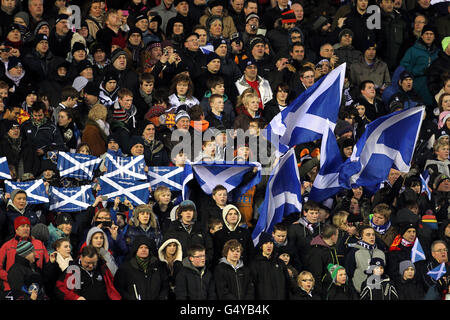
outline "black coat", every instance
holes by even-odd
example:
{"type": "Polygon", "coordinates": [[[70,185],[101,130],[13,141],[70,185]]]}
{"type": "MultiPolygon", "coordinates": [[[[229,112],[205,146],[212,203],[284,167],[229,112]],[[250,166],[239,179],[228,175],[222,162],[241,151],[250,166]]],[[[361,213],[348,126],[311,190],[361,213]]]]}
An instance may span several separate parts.
{"type": "Polygon", "coordinates": [[[52,55],[61,57],[65,59],[67,57],[67,53],[70,52],[71,48],[71,40],[73,35],[73,31],[69,31],[63,38],[59,38],[56,34],[55,29],[53,29],[50,34],[49,39],[49,49],[54,54],[52,55]]]}
{"type": "Polygon", "coordinates": [[[254,287],[251,276],[250,271],[246,266],[242,265],[236,269],[226,262],[220,262],[214,271],[214,276],[218,300],[254,300],[254,287]]]}
{"type": "Polygon", "coordinates": [[[396,287],[399,299],[400,300],[423,300],[425,293],[423,289],[423,286],[419,283],[417,279],[413,278],[414,279],[404,280],[402,279],[396,282],[396,287]]]}
{"type": "Polygon", "coordinates": [[[205,269],[201,272],[191,264],[187,257],[183,261],[183,269],[177,274],[176,279],[175,295],[177,300],[215,300],[216,298],[214,278],[212,273],[207,269],[205,269]]]}
{"type": "Polygon", "coordinates": [[[325,299],[328,300],[359,300],[359,296],[352,284],[346,284],[343,286],[339,286],[334,283],[332,283],[328,288],[325,299]]]}
{"type": "Polygon", "coordinates": [[[310,232],[308,228],[299,223],[300,224],[293,224],[289,226],[288,231],[288,241],[294,245],[296,249],[302,265],[306,265],[307,257],[308,253],[310,249],[310,243],[315,236],[319,235],[320,230],[323,226],[320,224],[315,228],[313,233],[310,232]]]}
{"type": "Polygon", "coordinates": [[[319,295],[313,290],[311,296],[305,291],[299,287],[297,287],[290,293],[289,300],[321,300],[319,295]]]}
{"type": "Polygon", "coordinates": [[[243,247],[243,251],[241,257],[245,265],[248,265],[252,259],[254,255],[254,247],[250,231],[247,229],[239,226],[233,231],[229,230],[225,225],[222,229],[216,232],[213,237],[214,249],[214,256],[215,256],[213,264],[215,265],[222,256],[222,251],[225,244],[228,240],[235,239],[239,241],[243,247]]]}
{"type": "Polygon", "coordinates": [[[36,283],[40,289],[38,292],[38,299],[40,300],[45,297],[45,292],[43,289],[44,280],[43,282],[43,275],[38,271],[39,269],[37,268],[26,259],[22,256],[16,255],[15,258],[15,262],[8,271],[8,275],[7,279],[9,284],[11,288],[12,294],[15,300],[30,300],[30,295],[21,290],[24,285],[27,289],[32,283],[36,283]]]}
{"type": "Polygon", "coordinates": [[[268,259],[259,253],[251,263],[250,268],[253,281],[255,288],[255,300],[284,300],[288,298],[291,285],[289,275],[285,264],[277,258],[272,257],[268,259]]]}

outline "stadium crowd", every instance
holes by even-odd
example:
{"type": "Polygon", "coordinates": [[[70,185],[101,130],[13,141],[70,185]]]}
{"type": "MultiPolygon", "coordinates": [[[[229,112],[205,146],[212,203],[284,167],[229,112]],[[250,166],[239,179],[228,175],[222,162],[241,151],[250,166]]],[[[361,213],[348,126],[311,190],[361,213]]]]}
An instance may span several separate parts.
{"type": "Polygon", "coordinates": [[[423,300],[450,299],[450,266],[447,259],[450,242],[450,171],[449,148],[450,122],[450,1],[431,4],[429,0],[242,0],[132,0],[128,2],[113,0],[0,0],[0,157],[6,157],[13,181],[44,180],[46,187],[75,187],[91,184],[96,200],[85,210],[70,213],[50,210],[47,204],[28,204],[25,190],[4,191],[0,206],[0,299],[25,300],[423,300]],[[256,246],[251,237],[258,218],[258,208],[264,199],[268,175],[233,203],[225,186],[218,184],[209,196],[194,182],[191,200],[178,201],[181,192],[162,186],[152,189],[148,202],[137,206],[122,196],[110,200],[98,195],[98,178],[107,171],[103,162],[92,181],[60,177],[54,155],[61,151],[96,156],[143,156],[147,167],[183,167],[186,161],[258,161],[270,170],[276,161],[271,150],[254,150],[246,141],[237,144],[238,128],[261,141],[265,139],[261,131],[300,94],[344,62],[347,68],[338,120],[334,131],[344,161],[350,157],[367,124],[397,110],[425,106],[426,113],[419,133],[410,172],[404,174],[393,168],[378,190],[369,190],[362,187],[341,191],[324,205],[307,199],[320,165],[320,140],[295,146],[304,208],[278,222],[271,233],[262,233],[256,246]],[[178,149],[178,137],[202,141],[199,148],[178,149]],[[439,277],[432,276],[438,266],[447,266],[439,277]],[[426,171],[430,179],[423,184],[419,176],[426,171]],[[73,4],[81,8],[79,15],[68,8],[73,4]],[[411,261],[417,252],[424,255],[421,261],[411,261]],[[423,251],[416,250],[419,241],[423,251]]]}

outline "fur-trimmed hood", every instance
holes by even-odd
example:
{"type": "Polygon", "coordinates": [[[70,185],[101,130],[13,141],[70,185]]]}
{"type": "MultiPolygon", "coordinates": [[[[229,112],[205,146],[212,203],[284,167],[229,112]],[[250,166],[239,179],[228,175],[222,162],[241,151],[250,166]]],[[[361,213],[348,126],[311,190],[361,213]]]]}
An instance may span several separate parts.
{"type": "Polygon", "coordinates": [[[167,246],[171,243],[173,243],[173,242],[177,244],[177,250],[176,254],[175,261],[179,261],[182,262],[182,246],[180,242],[176,239],[172,238],[170,238],[163,243],[158,250],[158,256],[160,261],[167,263],[167,261],[164,255],[164,251],[167,246]]]}
{"type": "Polygon", "coordinates": [[[222,209],[222,213],[223,221],[226,227],[231,231],[235,231],[235,230],[239,225],[242,218],[242,216],[238,208],[235,206],[231,204],[229,204],[222,209]],[[236,225],[233,229],[226,220],[226,217],[228,213],[232,208],[238,212],[238,220],[236,225]]]}

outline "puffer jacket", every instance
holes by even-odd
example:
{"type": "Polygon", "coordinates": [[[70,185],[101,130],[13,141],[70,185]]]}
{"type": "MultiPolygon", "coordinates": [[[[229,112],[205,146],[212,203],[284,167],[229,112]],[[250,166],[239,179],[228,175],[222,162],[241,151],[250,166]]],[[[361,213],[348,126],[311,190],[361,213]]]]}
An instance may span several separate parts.
{"type": "Polygon", "coordinates": [[[230,264],[224,256],[214,270],[214,276],[218,300],[254,300],[254,286],[251,277],[250,271],[240,259],[236,267],[230,264]]]}
{"type": "Polygon", "coordinates": [[[212,273],[204,267],[200,270],[192,265],[188,257],[187,257],[182,260],[183,267],[176,277],[175,295],[177,300],[215,300],[216,298],[214,277],[212,273]]]}

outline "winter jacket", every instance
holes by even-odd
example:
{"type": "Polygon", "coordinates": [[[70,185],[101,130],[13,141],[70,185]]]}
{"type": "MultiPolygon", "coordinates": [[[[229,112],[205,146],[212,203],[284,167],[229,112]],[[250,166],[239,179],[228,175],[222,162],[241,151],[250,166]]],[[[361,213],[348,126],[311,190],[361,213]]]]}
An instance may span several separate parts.
{"type": "Polygon", "coordinates": [[[146,230],[141,226],[135,226],[129,225],[125,236],[126,242],[131,249],[131,245],[137,237],[141,236],[145,236],[149,239],[153,240],[155,243],[156,247],[159,247],[161,243],[162,239],[162,235],[160,230],[149,226],[146,230]]]}
{"type": "Polygon", "coordinates": [[[303,266],[305,266],[310,248],[312,248],[310,244],[313,238],[320,234],[320,231],[323,226],[322,223],[316,224],[318,225],[313,226],[313,232],[311,232],[305,224],[304,220],[300,218],[300,223],[296,224],[293,224],[288,227],[288,241],[294,245],[298,253],[298,255],[303,266]]]}
{"type": "Polygon", "coordinates": [[[375,84],[376,88],[381,87],[384,83],[385,87],[391,84],[391,79],[389,71],[386,63],[377,58],[375,60],[371,66],[367,64],[363,55],[362,55],[359,61],[353,63],[350,67],[350,80],[353,85],[358,86],[362,82],[366,80],[372,80],[375,84]]]}
{"type": "Polygon", "coordinates": [[[46,80],[50,74],[51,64],[54,57],[50,50],[42,57],[34,48],[32,51],[24,56],[23,61],[24,65],[27,67],[34,80],[39,81],[46,80]]]}
{"type": "Polygon", "coordinates": [[[0,278],[2,282],[0,285],[5,291],[11,290],[11,288],[7,281],[8,273],[15,260],[17,244],[22,240],[30,241],[33,245],[35,252],[35,257],[36,261],[35,263],[38,268],[43,269],[44,264],[49,261],[49,256],[47,251],[43,243],[37,239],[31,238],[23,239],[16,236],[4,243],[0,249],[0,278]]]}
{"type": "Polygon", "coordinates": [[[352,45],[347,45],[349,46],[340,46],[334,50],[335,54],[338,58],[339,58],[335,67],[343,63],[347,63],[346,69],[349,70],[351,65],[356,62],[360,61],[362,54],[360,51],[355,49],[352,45]]]}
{"type": "Polygon", "coordinates": [[[395,282],[395,287],[397,291],[399,301],[400,300],[423,300],[425,293],[421,284],[420,283],[416,278],[405,280],[402,277],[401,279],[395,282]]]}
{"type": "Polygon", "coordinates": [[[134,241],[131,251],[131,257],[120,266],[114,277],[114,285],[124,300],[167,300],[169,289],[168,275],[164,267],[157,258],[150,253],[148,258],[149,260],[146,272],[138,265],[136,255],[138,248],[145,243],[149,249],[152,245],[149,239],[141,236],[134,241]]]}
{"type": "Polygon", "coordinates": [[[145,162],[147,166],[157,166],[155,167],[164,166],[168,166],[170,162],[170,159],[165,147],[161,141],[157,140],[148,141],[144,140],[144,156],[145,162]]]}
{"type": "Polygon", "coordinates": [[[340,264],[338,259],[336,250],[334,247],[330,247],[323,239],[319,234],[318,236],[314,237],[310,244],[311,248],[308,253],[306,262],[305,269],[311,272],[315,279],[315,286],[316,292],[320,295],[324,295],[326,289],[330,284],[332,280],[329,273],[327,268],[328,264],[340,264]]]}
{"type": "Polygon", "coordinates": [[[398,300],[398,296],[397,291],[395,287],[388,276],[382,275],[380,280],[379,287],[377,281],[374,288],[373,286],[368,284],[366,279],[362,284],[362,288],[360,296],[360,300],[398,300]]]}
{"type": "MultiPolygon", "coordinates": [[[[267,80],[259,76],[257,76],[257,81],[259,85],[258,88],[260,95],[263,106],[273,98],[273,93],[269,83],[267,80]]],[[[238,79],[235,83],[235,85],[238,91],[239,95],[246,89],[251,88],[249,84],[247,82],[245,78],[245,75],[244,75],[238,79]]]]}
{"type": "Polygon", "coordinates": [[[347,28],[353,31],[353,35],[354,34],[352,43],[355,48],[356,49],[362,52],[365,47],[366,43],[370,40],[375,40],[375,35],[374,31],[368,28],[369,23],[368,22],[370,15],[367,11],[362,15],[357,11],[356,6],[352,6],[350,13],[346,15],[347,19],[345,21],[343,28],[347,28]]]}
{"type": "Polygon", "coordinates": [[[11,200],[8,200],[8,202],[6,214],[7,218],[8,233],[9,237],[14,236],[15,232],[14,227],[14,220],[19,217],[22,216],[27,217],[30,221],[31,225],[30,228],[31,228],[35,225],[40,222],[39,218],[35,212],[31,210],[29,206],[26,206],[22,212],[17,209],[13,204],[11,200]]]}
{"type": "Polygon", "coordinates": [[[107,151],[106,136],[104,132],[95,121],[88,119],[85,127],[82,133],[82,137],[81,139],[82,143],[87,143],[92,155],[97,157],[101,155],[107,151]]]}
{"type": "Polygon", "coordinates": [[[285,300],[288,298],[291,287],[290,278],[285,263],[272,255],[270,258],[267,258],[260,253],[255,256],[250,265],[250,269],[255,289],[255,300],[285,300]]]}
{"type": "Polygon", "coordinates": [[[438,49],[434,43],[429,47],[426,46],[422,39],[418,39],[412,47],[407,50],[400,62],[401,65],[414,76],[413,88],[421,97],[427,105],[433,105],[433,98],[427,86],[427,70],[431,65],[433,61],[437,59],[438,55],[438,49]]]}
{"type": "Polygon", "coordinates": [[[331,283],[327,290],[325,299],[328,300],[359,300],[359,296],[358,294],[353,287],[353,285],[351,284],[346,283],[345,285],[338,285],[337,286],[335,282],[331,283]]]}
{"type": "Polygon", "coordinates": [[[222,211],[222,220],[224,224],[223,228],[215,233],[213,237],[214,249],[214,255],[213,266],[222,258],[222,251],[224,246],[226,242],[232,239],[238,240],[241,245],[242,245],[243,249],[241,253],[241,258],[243,261],[244,265],[248,265],[252,259],[254,252],[254,247],[250,231],[247,229],[239,226],[242,219],[242,216],[238,208],[233,205],[229,204],[222,211]],[[229,225],[226,220],[226,216],[231,209],[237,210],[238,214],[238,220],[237,225],[233,227],[229,225]]]}
{"type": "Polygon", "coordinates": [[[309,293],[306,292],[306,291],[299,287],[297,287],[291,292],[290,293],[289,300],[321,300],[320,296],[314,291],[314,289],[309,293]]]}
{"type": "Polygon", "coordinates": [[[160,262],[168,277],[169,290],[168,299],[173,301],[175,298],[175,294],[174,290],[176,285],[176,277],[177,275],[183,267],[182,260],[182,248],[181,244],[178,240],[174,239],[167,239],[160,247],[158,250],[158,257],[160,262]],[[171,243],[177,243],[177,250],[175,254],[175,259],[172,264],[169,264],[164,254],[165,248],[171,243]]]}
{"type": "Polygon", "coordinates": [[[369,267],[369,263],[372,258],[380,258],[386,261],[385,254],[381,250],[377,248],[369,249],[362,246],[361,244],[357,243],[353,247],[349,252],[346,258],[345,263],[345,268],[347,272],[348,279],[351,279],[354,287],[358,293],[361,292],[361,287],[362,283],[366,280],[367,276],[365,272],[369,267]]]}
{"type": "Polygon", "coordinates": [[[8,275],[8,282],[11,288],[11,294],[14,300],[30,300],[30,294],[28,294],[23,291],[23,287],[28,290],[29,286],[32,284],[37,284],[39,288],[38,293],[38,300],[43,300],[47,299],[44,288],[44,277],[41,270],[40,270],[33,264],[23,257],[18,255],[16,255],[14,263],[9,270],[8,275]]]}
{"type": "Polygon", "coordinates": [[[75,268],[78,267],[80,278],[80,289],[74,288],[70,290],[66,284],[73,280],[72,272],[63,273],[56,283],[56,287],[57,295],[64,300],[76,300],[81,297],[83,297],[87,300],[121,300],[121,296],[114,286],[113,282],[114,278],[110,270],[103,264],[99,263],[95,269],[90,273],[81,267],[81,261],[79,260],[75,263],[70,263],[71,268],[75,268]]]}
{"type": "Polygon", "coordinates": [[[214,276],[216,287],[217,296],[218,300],[254,300],[254,285],[251,278],[250,269],[249,270],[240,259],[236,267],[230,264],[224,256],[214,270],[214,276]]]}
{"type": "Polygon", "coordinates": [[[21,129],[21,134],[24,138],[24,140],[31,144],[35,150],[39,148],[43,150],[44,152],[56,150],[59,151],[66,151],[66,148],[64,144],[64,141],[58,128],[49,119],[43,124],[41,126],[37,127],[33,124],[31,119],[23,123],[21,129]]]}
{"type": "Polygon", "coordinates": [[[188,257],[187,257],[182,260],[183,267],[177,275],[176,278],[176,283],[175,290],[176,300],[215,300],[216,298],[214,278],[212,273],[205,267],[199,270],[199,269],[193,266],[188,257]]]}

